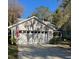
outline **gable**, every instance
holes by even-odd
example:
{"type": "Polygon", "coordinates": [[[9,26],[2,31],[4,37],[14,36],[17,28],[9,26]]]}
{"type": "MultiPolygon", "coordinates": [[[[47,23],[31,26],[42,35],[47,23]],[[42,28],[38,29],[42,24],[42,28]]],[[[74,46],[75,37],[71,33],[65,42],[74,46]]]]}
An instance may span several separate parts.
{"type": "Polygon", "coordinates": [[[40,19],[34,16],[32,17],[31,17],[25,20],[19,22],[15,24],[8,27],[9,28],[15,27],[17,25],[21,25],[21,23],[24,27],[29,28],[27,27],[36,28],[35,30],[38,29],[42,29],[40,30],[44,29],[44,31],[47,27],[47,29],[56,30],[54,25],[49,22],[45,21],[38,20],[40,19]]]}
{"type": "Polygon", "coordinates": [[[34,19],[32,19],[26,22],[23,23],[25,24],[23,24],[27,30],[33,30],[44,31],[51,30],[55,30],[51,28],[47,25],[50,25],[50,22],[45,21],[41,21],[34,19]]]}

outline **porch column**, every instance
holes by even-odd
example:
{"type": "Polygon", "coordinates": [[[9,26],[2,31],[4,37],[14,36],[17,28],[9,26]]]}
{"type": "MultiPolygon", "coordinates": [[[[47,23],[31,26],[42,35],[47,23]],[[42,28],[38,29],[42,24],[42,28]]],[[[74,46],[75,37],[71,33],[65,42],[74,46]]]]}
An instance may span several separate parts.
{"type": "Polygon", "coordinates": [[[26,31],[27,43],[28,45],[28,36],[27,29],[26,31]]]}
{"type": "Polygon", "coordinates": [[[27,44],[29,44],[29,35],[28,30],[26,31],[27,35],[27,44]]]}
{"type": "Polygon", "coordinates": [[[38,35],[38,31],[37,34],[37,43],[39,43],[38,35]]]}
{"type": "Polygon", "coordinates": [[[46,43],[46,35],[44,30],[44,43],[46,43]]]}
{"type": "Polygon", "coordinates": [[[13,28],[11,28],[11,44],[13,44],[13,28]]]}
{"type": "Polygon", "coordinates": [[[48,42],[48,30],[47,32],[47,44],[48,42]]]}

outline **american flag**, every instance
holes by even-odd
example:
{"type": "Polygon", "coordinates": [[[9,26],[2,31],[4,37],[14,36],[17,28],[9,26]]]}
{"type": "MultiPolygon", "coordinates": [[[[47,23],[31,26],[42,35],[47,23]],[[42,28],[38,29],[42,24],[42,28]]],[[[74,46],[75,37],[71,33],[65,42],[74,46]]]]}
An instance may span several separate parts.
{"type": "Polygon", "coordinates": [[[16,26],[16,36],[18,39],[19,35],[19,29],[17,24],[16,26]]]}

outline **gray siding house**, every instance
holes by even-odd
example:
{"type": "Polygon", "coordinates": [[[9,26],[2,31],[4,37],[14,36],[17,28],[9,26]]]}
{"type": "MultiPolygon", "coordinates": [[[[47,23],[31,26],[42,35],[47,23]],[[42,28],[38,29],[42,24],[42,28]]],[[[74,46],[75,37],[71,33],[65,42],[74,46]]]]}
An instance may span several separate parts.
{"type": "MultiPolygon", "coordinates": [[[[54,31],[56,31],[55,25],[51,24],[50,22],[47,21],[41,20],[37,17],[34,16],[24,20],[21,19],[22,21],[19,21],[19,22],[8,27],[9,29],[11,29],[11,38],[15,37],[16,38],[16,42],[17,44],[26,45],[26,44],[46,44],[46,43],[49,43],[49,41],[50,39],[53,38],[53,33],[54,33],[54,31]],[[16,35],[16,34],[18,34],[16,35]],[[18,35],[18,36],[17,36],[18,35]]],[[[19,19],[20,20],[20,19],[19,19]]]]}

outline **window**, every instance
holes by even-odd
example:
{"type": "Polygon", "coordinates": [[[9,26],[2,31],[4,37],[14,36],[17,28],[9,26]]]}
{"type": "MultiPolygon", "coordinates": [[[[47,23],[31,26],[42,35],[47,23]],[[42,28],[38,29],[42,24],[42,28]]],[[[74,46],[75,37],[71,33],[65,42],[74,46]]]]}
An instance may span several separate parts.
{"type": "Polygon", "coordinates": [[[47,33],[47,31],[44,32],[47,33]]]}
{"type": "Polygon", "coordinates": [[[27,31],[28,34],[30,31],[27,31]]]}
{"type": "Polygon", "coordinates": [[[37,31],[33,32],[36,33],[37,33],[37,31]]]}
{"type": "Polygon", "coordinates": [[[22,30],[19,30],[19,33],[22,33],[22,30]]]}
{"type": "Polygon", "coordinates": [[[37,32],[40,33],[40,31],[37,32]]]}
{"type": "Polygon", "coordinates": [[[26,33],[26,30],[23,30],[23,33],[26,33]]]}
{"type": "Polygon", "coordinates": [[[41,32],[44,33],[44,31],[41,32]]]}
{"type": "Polygon", "coordinates": [[[31,31],[31,33],[34,33],[34,31],[31,31]]]}

